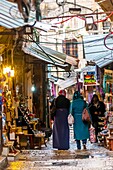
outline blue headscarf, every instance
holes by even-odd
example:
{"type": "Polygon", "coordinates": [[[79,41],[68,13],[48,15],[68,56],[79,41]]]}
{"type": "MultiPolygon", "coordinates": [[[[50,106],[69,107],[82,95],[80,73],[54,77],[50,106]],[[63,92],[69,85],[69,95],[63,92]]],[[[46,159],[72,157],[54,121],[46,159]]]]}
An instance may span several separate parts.
{"type": "Polygon", "coordinates": [[[73,96],[73,100],[75,100],[81,98],[82,98],[82,97],[79,91],[75,91],[75,92],[73,96]]]}

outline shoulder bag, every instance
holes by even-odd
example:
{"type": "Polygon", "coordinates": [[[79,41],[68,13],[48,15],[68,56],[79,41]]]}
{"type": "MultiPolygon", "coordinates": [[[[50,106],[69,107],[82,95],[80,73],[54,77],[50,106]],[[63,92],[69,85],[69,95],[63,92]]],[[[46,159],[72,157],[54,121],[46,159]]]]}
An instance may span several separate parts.
{"type": "Polygon", "coordinates": [[[82,121],[85,123],[91,123],[91,119],[87,108],[86,105],[82,113],[82,121]]]}
{"type": "Polygon", "coordinates": [[[72,104],[71,102],[70,113],[68,116],[68,124],[70,125],[74,124],[74,118],[72,114],[71,115],[72,109],[72,104]]]}
{"type": "Polygon", "coordinates": [[[72,114],[70,113],[68,116],[68,124],[70,125],[74,124],[74,118],[72,114]]]}

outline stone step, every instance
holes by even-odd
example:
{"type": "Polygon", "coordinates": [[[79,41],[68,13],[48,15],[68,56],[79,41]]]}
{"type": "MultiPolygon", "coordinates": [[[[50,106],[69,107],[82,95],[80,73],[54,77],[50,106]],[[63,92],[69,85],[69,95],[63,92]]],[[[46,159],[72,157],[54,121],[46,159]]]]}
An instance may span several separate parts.
{"type": "Polygon", "coordinates": [[[9,170],[15,170],[14,168],[16,167],[16,170],[46,170],[113,170],[113,157],[112,159],[110,158],[100,158],[96,159],[80,159],[60,160],[61,161],[56,160],[52,161],[53,160],[43,161],[32,161],[34,162],[28,161],[19,161],[10,163],[10,167],[6,169],[9,170]]]}
{"type": "Polygon", "coordinates": [[[7,157],[0,156],[0,170],[4,170],[8,163],[7,157]]]}

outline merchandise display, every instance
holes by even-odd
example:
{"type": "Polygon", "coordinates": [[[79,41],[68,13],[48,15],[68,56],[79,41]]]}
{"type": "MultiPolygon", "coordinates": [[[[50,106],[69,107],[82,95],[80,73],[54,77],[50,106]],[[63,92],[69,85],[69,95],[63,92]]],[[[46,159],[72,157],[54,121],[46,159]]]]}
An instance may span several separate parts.
{"type": "Polygon", "coordinates": [[[2,154],[6,154],[6,150],[7,150],[7,154],[16,153],[16,150],[19,149],[19,150],[23,148],[30,149],[28,148],[33,149],[36,145],[40,150],[43,143],[44,144],[46,145],[45,140],[46,142],[45,136],[46,138],[46,135],[44,131],[39,130],[39,118],[36,118],[34,114],[30,112],[28,108],[26,107],[24,101],[23,103],[18,101],[13,101],[12,97],[10,93],[6,91],[6,92],[3,93],[4,102],[3,103],[2,123],[2,128],[3,134],[2,132],[3,144],[3,149],[4,147],[2,154]]]}

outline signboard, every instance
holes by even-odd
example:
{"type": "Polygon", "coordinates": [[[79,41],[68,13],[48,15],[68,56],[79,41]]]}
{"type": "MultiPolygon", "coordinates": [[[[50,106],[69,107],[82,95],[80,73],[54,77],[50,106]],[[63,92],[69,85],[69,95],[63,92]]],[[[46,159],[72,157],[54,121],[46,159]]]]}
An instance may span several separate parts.
{"type": "Polygon", "coordinates": [[[104,69],[104,74],[107,75],[109,75],[113,80],[113,70],[104,69]]]}
{"type": "Polygon", "coordinates": [[[84,72],[84,85],[95,85],[96,83],[96,81],[95,72],[84,72]]]}

